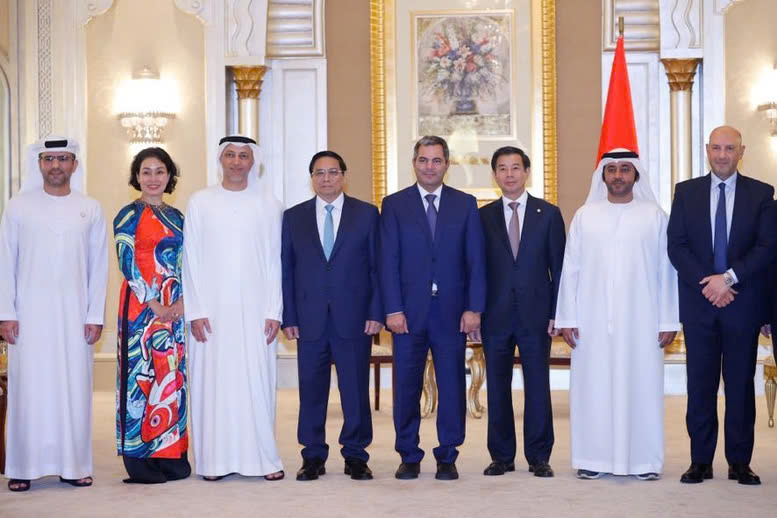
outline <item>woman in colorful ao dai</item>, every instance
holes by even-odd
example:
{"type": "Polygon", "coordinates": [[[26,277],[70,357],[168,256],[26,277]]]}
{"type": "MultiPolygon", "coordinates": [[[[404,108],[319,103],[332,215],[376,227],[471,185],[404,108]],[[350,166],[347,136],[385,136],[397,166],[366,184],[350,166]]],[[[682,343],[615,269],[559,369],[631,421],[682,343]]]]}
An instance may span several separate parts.
{"type": "Polygon", "coordinates": [[[191,470],[187,457],[188,446],[185,353],[185,336],[181,279],[183,232],[183,214],[162,201],[163,193],[173,193],[179,173],[169,154],[159,147],[145,148],[135,156],[131,166],[130,185],[142,192],[141,197],[120,210],[114,221],[114,233],[120,269],[124,278],[120,292],[118,326],[117,427],[117,447],[129,476],[127,483],[158,483],[189,477],[191,470]]]}

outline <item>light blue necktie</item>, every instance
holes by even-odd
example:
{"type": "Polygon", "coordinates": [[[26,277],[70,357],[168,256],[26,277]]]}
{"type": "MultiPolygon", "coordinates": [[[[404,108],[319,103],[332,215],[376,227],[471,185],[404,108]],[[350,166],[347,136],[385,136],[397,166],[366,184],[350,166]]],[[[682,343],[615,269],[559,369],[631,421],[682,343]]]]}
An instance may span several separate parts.
{"type": "Polygon", "coordinates": [[[727,226],[726,195],[725,191],[726,185],[720,182],[719,187],[720,191],[715,218],[715,231],[713,248],[714,258],[714,268],[717,273],[724,273],[727,269],[727,226]]]}
{"type": "Polygon", "coordinates": [[[327,213],[325,218],[323,234],[323,248],[326,259],[329,260],[334,244],[334,226],[332,212],[334,206],[330,204],[325,206],[327,213]]]}

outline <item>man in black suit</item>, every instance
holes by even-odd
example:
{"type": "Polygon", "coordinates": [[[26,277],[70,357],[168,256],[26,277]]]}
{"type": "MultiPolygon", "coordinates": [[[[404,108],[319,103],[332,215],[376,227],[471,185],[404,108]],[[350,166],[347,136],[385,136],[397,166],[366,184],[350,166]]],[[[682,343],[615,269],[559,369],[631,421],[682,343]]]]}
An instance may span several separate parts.
{"type": "Polygon", "coordinates": [[[340,155],[332,151],[321,151],[312,157],[309,168],[316,196],[285,211],[282,230],[283,332],[289,340],[298,339],[299,405],[298,440],[304,447],[302,451],[303,465],[295,477],[301,481],[314,480],[324,474],[328,451],[325,436],[325,427],[332,361],[336,368],[344,421],[340,436],[345,474],[356,480],[372,480],[366,448],[373,439],[369,397],[369,361],[371,350],[371,337],[382,329],[383,311],[378,283],[377,258],[378,212],[376,207],[343,194],[346,164],[340,155]]]}
{"type": "Polygon", "coordinates": [[[493,462],[483,471],[486,476],[500,475],[515,470],[516,440],[511,388],[515,348],[517,343],[523,366],[524,390],[524,453],[529,465],[529,471],[540,477],[553,477],[549,459],[554,441],[549,379],[549,360],[551,337],[557,334],[553,323],[565,245],[565,229],[561,213],[556,206],[528,194],[525,185],[530,173],[530,159],[520,148],[508,146],[499,149],[493,154],[491,165],[495,180],[503,194],[501,198],[481,208],[480,213],[486,245],[487,273],[487,291],[486,310],[483,316],[482,335],[486,360],[488,415],[488,448],[493,462]]]}
{"type": "Polygon", "coordinates": [[[768,321],[768,269],[777,254],[777,226],[774,218],[773,187],[738,173],[737,166],[745,151],[739,131],[724,125],[712,131],[706,149],[712,173],[677,184],[667,232],[668,254],[678,273],[680,314],[687,348],[687,386],[688,398],[686,422],[691,442],[691,467],[680,477],[683,483],[699,483],[712,478],[712,464],[718,435],[717,398],[721,369],[725,388],[725,453],[729,465],[728,478],[750,486],[760,484],[760,479],[749,467],[753,449],[755,413],[754,380],[759,328],[768,321]]]}

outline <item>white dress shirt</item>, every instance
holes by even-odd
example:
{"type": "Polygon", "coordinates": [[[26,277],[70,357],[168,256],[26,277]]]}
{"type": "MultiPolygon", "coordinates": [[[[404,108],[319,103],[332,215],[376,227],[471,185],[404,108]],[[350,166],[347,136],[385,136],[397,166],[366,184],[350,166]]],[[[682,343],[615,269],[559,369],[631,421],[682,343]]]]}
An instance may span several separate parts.
{"type": "Polygon", "coordinates": [[[509,203],[516,201],[520,204],[517,208],[517,213],[519,220],[519,227],[520,235],[524,234],[523,233],[524,218],[526,210],[526,204],[528,197],[528,193],[525,189],[522,194],[515,200],[502,196],[505,221],[506,228],[509,233],[509,227],[513,212],[509,205],[509,203]]]}
{"type": "MultiPolygon", "coordinates": [[[[736,172],[727,179],[723,181],[711,172],[710,175],[711,179],[710,202],[710,217],[712,237],[712,242],[714,246],[715,234],[715,224],[716,214],[720,193],[719,185],[723,182],[726,186],[725,188],[727,236],[727,243],[729,240],[735,199],[736,183],[738,172],[736,172]]],[[[730,267],[727,271],[731,274],[736,284],[738,278],[730,267]]]]}
{"type": "MultiPolygon", "coordinates": [[[[422,199],[424,206],[424,213],[429,209],[429,203],[426,198],[427,194],[432,194],[436,195],[433,201],[436,210],[439,214],[439,207],[441,194],[443,185],[441,184],[435,191],[431,192],[427,191],[422,187],[418,183],[417,186],[422,199]]],[[[432,281],[432,291],[437,292],[437,287],[436,282],[432,281]]]]}
{"type": "Polygon", "coordinates": [[[439,214],[439,208],[440,200],[442,189],[442,183],[434,192],[427,192],[424,188],[417,184],[418,189],[424,205],[424,211],[425,213],[428,209],[429,204],[425,196],[429,194],[433,194],[436,195],[434,202],[435,207],[439,214]]]}
{"type": "Polygon", "coordinates": [[[334,206],[332,210],[333,228],[333,238],[336,240],[338,230],[342,214],[342,209],[344,201],[344,194],[341,192],[337,198],[330,203],[327,202],[318,196],[316,196],[316,219],[318,232],[322,247],[324,243],[323,238],[324,228],[327,212],[325,207],[330,204],[334,206]]]}

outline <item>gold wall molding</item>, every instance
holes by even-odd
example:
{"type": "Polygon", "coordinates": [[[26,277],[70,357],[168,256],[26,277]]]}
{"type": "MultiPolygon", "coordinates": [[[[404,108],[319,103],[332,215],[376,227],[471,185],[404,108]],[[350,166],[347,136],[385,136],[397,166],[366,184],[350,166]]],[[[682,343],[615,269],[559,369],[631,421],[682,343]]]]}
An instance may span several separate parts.
{"type": "MultiPolygon", "coordinates": [[[[372,136],[373,203],[380,207],[382,200],[387,194],[387,177],[389,146],[389,132],[393,129],[392,110],[393,96],[396,85],[388,83],[387,76],[388,67],[395,67],[394,59],[393,36],[390,45],[386,35],[392,35],[395,27],[395,0],[370,0],[370,32],[372,136]]],[[[552,203],[557,203],[558,194],[557,183],[557,122],[556,99],[557,86],[556,63],[556,0],[538,0],[532,3],[532,7],[539,6],[541,21],[541,68],[542,110],[543,132],[542,136],[543,148],[543,194],[545,199],[552,203]]]]}
{"type": "Polygon", "coordinates": [[[373,203],[380,208],[382,200],[386,195],[386,157],[387,153],[386,142],[386,103],[385,58],[385,1],[394,2],[392,0],[370,0],[370,54],[372,133],[371,139],[372,143],[373,197],[373,203]]]}
{"type": "Polygon", "coordinates": [[[543,101],[543,134],[544,166],[544,199],[553,204],[558,204],[558,190],[557,173],[558,169],[557,148],[557,85],[556,62],[556,9],[555,0],[542,0],[542,62],[543,66],[542,79],[543,101]]]}
{"type": "Polygon", "coordinates": [[[697,58],[687,59],[660,59],[665,68],[670,88],[670,91],[679,91],[690,90],[693,84],[697,66],[702,60],[697,58]]]}

